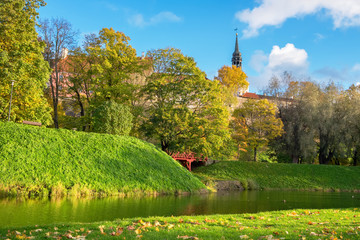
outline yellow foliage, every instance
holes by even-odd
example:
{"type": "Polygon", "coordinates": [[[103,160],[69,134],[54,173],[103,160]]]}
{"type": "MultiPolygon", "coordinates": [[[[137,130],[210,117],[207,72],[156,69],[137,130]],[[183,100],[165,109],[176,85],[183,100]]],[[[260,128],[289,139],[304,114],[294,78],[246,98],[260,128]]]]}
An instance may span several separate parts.
{"type": "Polygon", "coordinates": [[[224,66],[218,70],[218,76],[215,78],[218,80],[225,86],[231,90],[233,94],[240,90],[245,90],[248,88],[249,84],[247,80],[247,76],[242,70],[242,69],[237,67],[233,65],[234,66],[228,67],[230,66],[224,66]]]}

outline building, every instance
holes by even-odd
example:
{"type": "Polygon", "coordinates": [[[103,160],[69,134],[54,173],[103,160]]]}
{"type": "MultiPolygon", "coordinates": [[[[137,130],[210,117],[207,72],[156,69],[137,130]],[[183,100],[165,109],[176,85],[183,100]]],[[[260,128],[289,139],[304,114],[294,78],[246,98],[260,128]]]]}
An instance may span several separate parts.
{"type": "MultiPolygon", "coordinates": [[[[254,93],[249,92],[249,88],[247,89],[239,89],[236,98],[237,98],[237,102],[235,106],[232,107],[236,108],[240,107],[243,103],[249,99],[256,99],[254,100],[266,99],[270,102],[275,103],[277,106],[291,103],[294,101],[293,99],[274,96],[261,95],[254,93]]],[[[235,49],[233,53],[231,61],[232,61],[232,65],[238,67],[238,68],[242,68],[242,58],[240,50],[239,52],[238,39],[238,33],[236,33],[235,49]]]]}
{"type": "Polygon", "coordinates": [[[240,67],[241,69],[242,65],[242,59],[241,54],[239,50],[238,43],[238,33],[236,33],[236,37],[235,50],[232,57],[232,65],[237,66],[235,67],[240,67]]]}

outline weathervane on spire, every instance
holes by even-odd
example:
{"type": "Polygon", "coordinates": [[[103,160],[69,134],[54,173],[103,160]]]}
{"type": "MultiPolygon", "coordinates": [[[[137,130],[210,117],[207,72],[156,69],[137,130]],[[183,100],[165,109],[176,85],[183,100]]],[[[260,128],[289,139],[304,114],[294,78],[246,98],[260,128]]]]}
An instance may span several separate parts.
{"type": "Polygon", "coordinates": [[[234,51],[232,59],[232,65],[236,66],[237,67],[241,67],[242,63],[242,59],[241,54],[239,50],[238,43],[238,28],[236,28],[233,30],[237,33],[236,34],[235,51],[234,51]]]}

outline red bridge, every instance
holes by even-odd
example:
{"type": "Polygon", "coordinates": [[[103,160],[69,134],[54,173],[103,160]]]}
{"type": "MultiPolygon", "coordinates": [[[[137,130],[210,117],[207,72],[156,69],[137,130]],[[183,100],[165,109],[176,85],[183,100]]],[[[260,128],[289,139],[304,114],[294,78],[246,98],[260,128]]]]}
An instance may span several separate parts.
{"type": "Polygon", "coordinates": [[[190,171],[191,171],[191,164],[194,162],[201,162],[205,163],[207,161],[207,157],[203,158],[201,154],[201,157],[196,157],[195,153],[183,153],[177,152],[177,153],[170,154],[172,158],[178,161],[185,167],[190,171]]]}

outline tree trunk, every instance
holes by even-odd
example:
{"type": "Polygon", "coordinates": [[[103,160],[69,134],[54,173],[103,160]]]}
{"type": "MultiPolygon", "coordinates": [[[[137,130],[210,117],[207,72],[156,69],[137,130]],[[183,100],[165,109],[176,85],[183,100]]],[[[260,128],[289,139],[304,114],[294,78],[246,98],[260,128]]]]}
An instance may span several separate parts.
{"type": "Polygon", "coordinates": [[[357,148],[358,147],[356,147],[353,154],[353,166],[357,166],[357,163],[360,156],[359,152],[357,148]]]}
{"type": "Polygon", "coordinates": [[[295,155],[292,155],[292,162],[295,164],[299,164],[299,156],[295,155]]]}
{"type": "Polygon", "coordinates": [[[55,128],[59,129],[57,128],[59,128],[58,117],[58,103],[54,101],[54,106],[53,104],[54,112],[54,116],[53,121],[54,119],[54,124],[55,128]]]}
{"type": "Polygon", "coordinates": [[[161,140],[161,147],[163,151],[168,153],[168,144],[165,140],[161,140]]]}
{"type": "Polygon", "coordinates": [[[257,149],[258,148],[254,147],[254,159],[253,159],[255,163],[257,160],[257,149]]]}
{"type": "Polygon", "coordinates": [[[54,88],[53,78],[54,77],[50,76],[50,80],[49,81],[51,90],[51,94],[53,105],[54,114],[53,119],[55,128],[59,128],[58,119],[58,111],[57,106],[58,108],[58,102],[56,98],[55,90],[56,86],[54,88]]]}
{"type": "Polygon", "coordinates": [[[327,153],[328,145],[326,141],[326,136],[322,135],[321,130],[320,132],[320,141],[319,146],[319,164],[328,164],[328,158],[327,153]]]}

